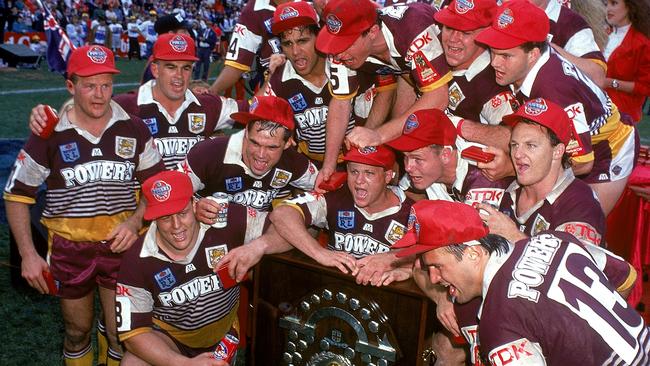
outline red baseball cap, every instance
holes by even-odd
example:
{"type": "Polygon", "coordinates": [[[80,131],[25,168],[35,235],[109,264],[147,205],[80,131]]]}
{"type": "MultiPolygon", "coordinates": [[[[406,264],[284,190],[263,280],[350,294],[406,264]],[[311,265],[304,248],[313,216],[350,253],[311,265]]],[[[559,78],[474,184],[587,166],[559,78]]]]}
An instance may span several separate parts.
{"type": "Polygon", "coordinates": [[[166,34],[159,35],[153,47],[153,59],[157,60],[176,61],[197,61],[195,46],[194,41],[189,35],[184,34],[164,33],[166,34]]]}
{"type": "Polygon", "coordinates": [[[115,68],[115,64],[113,52],[109,49],[103,46],[97,45],[87,45],[75,49],[72,53],[68,61],[67,70],[67,76],[77,75],[81,77],[86,77],[104,73],[117,74],[121,72],[115,68]]]}
{"type": "Polygon", "coordinates": [[[497,10],[497,14],[492,23],[492,26],[484,30],[476,37],[476,41],[496,49],[508,49],[516,47],[527,42],[542,42],[546,40],[550,29],[549,19],[544,10],[533,4],[527,0],[511,0],[503,3],[497,10]]]}
{"type": "Polygon", "coordinates": [[[382,167],[386,170],[392,170],[395,162],[395,155],[391,149],[383,145],[377,146],[370,146],[362,148],[354,148],[348,151],[343,157],[344,161],[360,163],[375,166],[382,167]]]}
{"type": "Polygon", "coordinates": [[[463,203],[440,200],[420,200],[411,206],[411,211],[409,217],[407,233],[390,248],[393,249],[407,248],[397,252],[396,257],[404,257],[429,251],[437,248],[455,244],[460,244],[478,240],[489,234],[489,229],[482,221],[477,210],[473,207],[463,203]]]}
{"type": "Polygon", "coordinates": [[[147,202],[144,215],[144,219],[149,220],[154,220],[160,217],[174,214],[183,210],[192,198],[193,194],[193,190],[192,183],[188,175],[178,171],[163,171],[147,179],[142,186],[142,191],[147,202]]]}
{"type": "Polygon", "coordinates": [[[537,98],[528,101],[517,109],[515,113],[503,117],[503,122],[513,127],[519,123],[523,118],[537,123],[553,131],[561,142],[567,145],[571,139],[572,135],[572,122],[564,109],[558,105],[550,101],[543,98],[537,98]]]}
{"type": "Polygon", "coordinates": [[[360,35],[376,23],[378,6],[370,0],[332,0],[326,6],[323,11],[322,15],[326,25],[319,32],[316,42],[316,48],[323,53],[328,54],[338,54],[349,48],[360,35]]]}
{"type": "Polygon", "coordinates": [[[251,121],[263,120],[275,122],[293,131],[295,129],[294,114],[288,102],[284,99],[273,96],[257,96],[252,99],[249,109],[249,112],[238,112],[231,114],[231,118],[241,123],[246,124],[251,121]]]}
{"type": "Polygon", "coordinates": [[[492,22],[497,10],[497,5],[495,0],[453,0],[448,6],[434,14],[434,19],[439,23],[448,27],[461,31],[470,31],[489,26],[492,22]]]}
{"type": "Polygon", "coordinates": [[[299,26],[314,25],[318,25],[318,15],[310,3],[303,1],[298,2],[291,2],[282,4],[276,7],[276,9],[274,13],[271,27],[272,33],[277,35],[286,30],[299,26]]]}
{"type": "Polygon", "coordinates": [[[407,118],[401,136],[387,143],[387,145],[399,151],[412,151],[426,146],[433,145],[451,146],[455,145],[457,134],[456,129],[451,121],[444,112],[438,109],[427,109],[416,111],[407,118]]]}

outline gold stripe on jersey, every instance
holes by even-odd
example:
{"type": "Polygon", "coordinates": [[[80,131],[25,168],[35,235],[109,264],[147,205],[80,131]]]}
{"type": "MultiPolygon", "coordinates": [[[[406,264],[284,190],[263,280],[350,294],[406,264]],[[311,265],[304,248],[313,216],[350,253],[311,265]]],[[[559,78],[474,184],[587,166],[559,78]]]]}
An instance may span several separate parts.
{"type": "Polygon", "coordinates": [[[637,278],[637,273],[635,269],[632,265],[628,263],[629,269],[629,273],[626,279],[616,290],[618,293],[624,292],[628,290],[634,285],[637,278]]]}
{"type": "Polygon", "coordinates": [[[573,157],[571,157],[571,160],[577,163],[584,164],[595,160],[595,155],[593,151],[590,153],[573,157]]]}
{"type": "Polygon", "coordinates": [[[589,60],[595,63],[599,66],[605,70],[605,73],[607,70],[607,65],[604,61],[599,59],[594,59],[590,58],[587,60],[589,60]]]}
{"type": "Polygon", "coordinates": [[[4,200],[14,202],[22,203],[30,205],[35,203],[36,202],[34,198],[25,196],[12,194],[5,192],[4,192],[3,196],[4,200]]]}
{"type": "Polygon", "coordinates": [[[226,334],[232,327],[239,328],[237,314],[239,303],[237,303],[232,309],[229,314],[219,320],[197,329],[193,330],[185,330],[177,328],[156,318],[152,319],[154,324],[165,331],[171,336],[178,341],[189,347],[196,348],[206,348],[212,346],[220,340],[215,338],[216,335],[226,334]]]}
{"type": "Polygon", "coordinates": [[[251,69],[249,66],[239,63],[235,61],[230,60],[226,60],[224,64],[224,65],[233,67],[233,68],[246,72],[250,71],[251,69]]]}
{"type": "MultiPolygon", "coordinates": [[[[298,151],[312,160],[323,162],[324,160],[325,154],[309,152],[308,148],[308,144],[304,141],[300,141],[297,147],[298,151]]],[[[343,154],[341,153],[340,152],[337,158],[337,163],[341,163],[344,161],[343,158],[343,154]]]]}
{"type": "Polygon", "coordinates": [[[278,206],[287,206],[292,208],[298,211],[301,215],[303,219],[304,222],[305,218],[305,215],[301,207],[298,205],[294,203],[291,203],[287,201],[284,201],[280,203],[279,202],[278,206]]]}
{"type": "Polygon", "coordinates": [[[359,88],[357,87],[354,92],[344,95],[340,95],[334,94],[333,89],[332,91],[331,83],[328,83],[328,87],[329,91],[333,98],[340,100],[349,100],[355,97],[357,94],[359,90],[359,88]]]}
{"type": "Polygon", "coordinates": [[[609,144],[613,157],[617,156],[630,134],[634,132],[634,127],[621,122],[620,118],[620,114],[617,107],[612,102],[612,112],[607,121],[598,131],[598,133],[592,136],[592,146],[600,142],[607,140],[609,144]]]}
{"type": "Polygon", "coordinates": [[[138,335],[148,333],[153,331],[153,328],[149,327],[141,327],[131,330],[131,331],[119,334],[119,340],[123,342],[128,339],[138,335]]]}
{"type": "Polygon", "coordinates": [[[382,92],[386,91],[395,90],[397,87],[397,82],[395,82],[383,86],[375,87],[376,92],[382,92]]]}
{"type": "Polygon", "coordinates": [[[434,90],[438,88],[452,80],[453,77],[451,72],[449,72],[435,82],[427,86],[419,88],[417,89],[421,92],[428,92],[434,90]]]}
{"type": "Polygon", "coordinates": [[[112,215],[102,215],[94,217],[84,218],[42,218],[41,221],[48,230],[50,235],[56,234],[68,240],[75,241],[101,241],[106,240],[111,231],[118,225],[123,222],[131,216],[134,211],[127,211],[112,215]]]}

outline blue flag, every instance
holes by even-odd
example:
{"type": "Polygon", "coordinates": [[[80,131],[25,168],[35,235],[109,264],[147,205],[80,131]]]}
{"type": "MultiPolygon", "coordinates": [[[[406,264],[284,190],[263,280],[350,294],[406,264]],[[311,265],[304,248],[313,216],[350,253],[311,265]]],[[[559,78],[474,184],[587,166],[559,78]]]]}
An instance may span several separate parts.
{"type": "Polygon", "coordinates": [[[71,53],[75,48],[65,33],[47,7],[42,6],[39,0],[39,4],[43,10],[45,15],[44,26],[46,35],[47,47],[46,59],[50,70],[65,75],[68,60],[71,53]]]}

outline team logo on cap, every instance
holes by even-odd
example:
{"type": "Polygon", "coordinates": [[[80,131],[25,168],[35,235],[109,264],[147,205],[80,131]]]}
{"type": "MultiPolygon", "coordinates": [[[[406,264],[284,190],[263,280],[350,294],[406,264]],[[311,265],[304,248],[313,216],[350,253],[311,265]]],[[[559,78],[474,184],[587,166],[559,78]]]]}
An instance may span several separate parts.
{"type": "Polygon", "coordinates": [[[473,9],[474,8],[474,4],[473,0],[457,0],[455,5],[455,9],[456,13],[460,14],[464,14],[473,9]]]}
{"type": "Polygon", "coordinates": [[[360,154],[365,155],[376,153],[377,152],[377,148],[373,146],[366,146],[368,147],[360,148],[358,150],[360,154]]]}
{"type": "Polygon", "coordinates": [[[524,107],[525,108],[524,110],[527,115],[536,116],[537,116],[543,113],[548,110],[548,107],[545,101],[546,100],[540,99],[542,98],[537,98],[526,103],[524,107]]]}
{"type": "Polygon", "coordinates": [[[419,237],[420,227],[420,225],[417,218],[415,208],[411,207],[409,216],[407,224],[407,230],[409,231],[414,230],[417,237],[419,237]]]}
{"type": "Polygon", "coordinates": [[[333,14],[329,14],[326,19],[326,25],[328,29],[329,33],[336,34],[340,31],[343,24],[339,18],[333,14]]]}
{"type": "Polygon", "coordinates": [[[299,16],[299,15],[298,11],[291,7],[285,7],[279,17],[281,21],[299,16]]]}
{"type": "Polygon", "coordinates": [[[255,111],[259,104],[257,97],[254,97],[249,108],[249,113],[253,113],[255,111]]]}
{"type": "Polygon", "coordinates": [[[411,114],[407,119],[404,128],[403,134],[408,134],[412,132],[419,127],[419,124],[417,116],[415,114],[411,114]]]}
{"type": "Polygon", "coordinates": [[[169,199],[172,188],[169,184],[162,180],[158,180],[153,183],[151,189],[151,193],[154,198],[155,199],[160,202],[163,202],[169,199]]]}
{"type": "Polygon", "coordinates": [[[506,8],[497,18],[497,23],[498,27],[503,29],[507,27],[513,23],[514,22],[514,18],[512,12],[509,8],[506,8]]]}
{"type": "Polygon", "coordinates": [[[188,46],[187,42],[182,36],[178,35],[177,36],[171,39],[169,43],[173,50],[177,52],[181,53],[186,51],[188,46]]]}
{"type": "Polygon", "coordinates": [[[105,63],[107,59],[108,55],[107,54],[102,48],[98,46],[94,46],[89,49],[87,53],[88,58],[94,63],[101,64],[105,63]]]}

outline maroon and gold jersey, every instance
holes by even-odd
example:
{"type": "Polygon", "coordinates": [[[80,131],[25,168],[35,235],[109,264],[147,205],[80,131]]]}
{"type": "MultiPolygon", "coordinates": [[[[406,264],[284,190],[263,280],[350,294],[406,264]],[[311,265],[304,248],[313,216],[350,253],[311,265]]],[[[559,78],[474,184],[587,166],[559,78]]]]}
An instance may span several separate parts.
{"type": "Polygon", "coordinates": [[[551,231],[517,242],[508,254],[502,255],[492,254],[486,265],[483,281],[483,303],[480,311],[479,330],[480,349],[482,357],[493,365],[646,365],[650,363],[650,338],[642,317],[616,292],[615,287],[598,267],[584,247],[568,233],[551,231]]]}
{"type": "Polygon", "coordinates": [[[486,50],[466,69],[452,72],[453,79],[449,83],[449,97],[448,110],[455,116],[484,124],[497,125],[501,123],[503,116],[514,113],[518,105],[513,93],[509,87],[498,85],[495,80],[495,71],[490,65],[490,52],[486,50]]]}
{"type": "Polygon", "coordinates": [[[525,78],[520,89],[516,93],[517,100],[522,104],[526,101],[537,98],[545,98],[563,107],[573,122],[574,132],[580,138],[571,140],[566,150],[572,155],[574,161],[581,163],[594,161],[594,168],[584,180],[591,183],[618,179],[612,175],[624,176],[629,174],[634,160],[633,156],[625,157],[618,157],[618,154],[633,155],[633,149],[628,149],[626,143],[634,136],[634,127],[621,122],[619,111],[604,91],[597,86],[573,64],[559,55],[554,50],[550,49],[543,53],[525,78]],[[617,157],[626,161],[623,166],[613,167],[599,162],[617,157]]]}
{"type": "Polygon", "coordinates": [[[266,212],[271,211],[271,205],[274,200],[288,197],[292,187],[304,190],[312,190],[318,171],[312,162],[305,156],[299,153],[292,146],[284,151],[277,165],[263,176],[257,176],[242,162],[242,150],[245,131],[241,131],[228,137],[218,137],[214,139],[200,142],[192,149],[185,160],[179,165],[179,170],[189,175],[193,183],[194,191],[206,197],[218,191],[228,194],[230,201],[249,207],[257,211],[266,212]]]}
{"type": "Polygon", "coordinates": [[[413,201],[405,196],[401,189],[394,187],[388,187],[399,199],[400,205],[389,208],[383,211],[371,214],[354,204],[353,197],[346,184],[341,189],[323,194],[311,193],[306,193],[283,203],[294,206],[302,212],[306,225],[312,225],[329,230],[329,238],[328,249],[349,253],[358,259],[373,254],[388,252],[391,246],[404,235],[411,207],[413,201]]]}
{"type": "Polygon", "coordinates": [[[42,214],[42,222],[52,233],[73,241],[104,241],[114,227],[129,217],[137,206],[136,194],[141,182],[163,169],[162,160],[145,125],[136,117],[130,116],[116,102],[111,102],[112,116],[99,138],[71,123],[64,112],[50,139],[44,139],[31,134],[24,147],[19,153],[13,170],[8,179],[4,194],[5,200],[33,204],[39,186],[44,182],[47,186],[45,207],[42,214]]]}
{"type": "Polygon", "coordinates": [[[549,18],[550,24],[550,30],[548,36],[549,41],[561,47],[570,54],[577,57],[592,59],[603,66],[605,66],[605,60],[603,55],[595,40],[593,32],[589,25],[583,17],[574,11],[565,6],[558,0],[549,0],[545,11],[549,18]]]}
{"type": "Polygon", "coordinates": [[[174,169],[185,157],[190,149],[198,142],[208,137],[216,130],[232,127],[233,121],[230,117],[231,113],[247,110],[247,102],[238,102],[232,99],[207,94],[195,95],[190,90],[186,90],[184,102],[172,117],[153,97],[153,87],[155,79],[140,86],[137,91],[118,95],[112,98],[128,112],[141,118],[149,129],[154,138],[155,143],[167,169],[174,169]]]}
{"type": "MultiPolygon", "coordinates": [[[[366,61],[358,70],[352,70],[337,62],[330,56],[327,69],[331,92],[335,97],[345,99],[350,98],[360,91],[360,74],[376,75],[384,78],[402,75],[408,77],[420,92],[428,92],[444,85],[452,78],[438,37],[440,30],[434,22],[433,17],[435,10],[430,5],[419,3],[390,6],[379,10],[379,17],[382,35],[385,39],[391,56],[387,63],[371,56],[366,61]]],[[[383,83],[390,85],[389,81],[380,81],[379,86],[383,83]]]]}
{"type": "MultiPolygon", "coordinates": [[[[284,65],[278,68],[270,78],[264,91],[265,95],[277,96],[288,101],[294,113],[294,118],[296,126],[296,133],[299,144],[298,149],[314,160],[322,161],[325,151],[326,121],[328,113],[328,107],[332,96],[326,85],[317,86],[301,77],[292,66],[291,62],[287,61],[284,65]]],[[[349,120],[347,131],[351,130],[356,123],[351,113],[349,120]]]]}
{"type": "Polygon", "coordinates": [[[236,318],[239,295],[239,285],[224,290],[220,277],[213,271],[217,262],[233,248],[243,245],[247,228],[246,208],[232,203],[228,209],[228,222],[225,228],[218,229],[202,224],[194,247],[187,257],[180,260],[171,260],[156,243],[157,224],[153,222],[149,229],[124,255],[117,281],[116,297],[118,334],[121,341],[143,333],[152,331],[153,327],[160,328],[179,342],[192,348],[203,348],[216,344],[231,327],[236,318]]]}
{"type": "Polygon", "coordinates": [[[256,55],[259,57],[259,62],[265,69],[268,65],[271,54],[281,52],[279,39],[271,33],[271,24],[275,7],[270,0],[250,0],[244,7],[239,17],[239,22],[235,25],[225,57],[225,65],[230,66],[243,71],[250,71],[256,55]]]}

